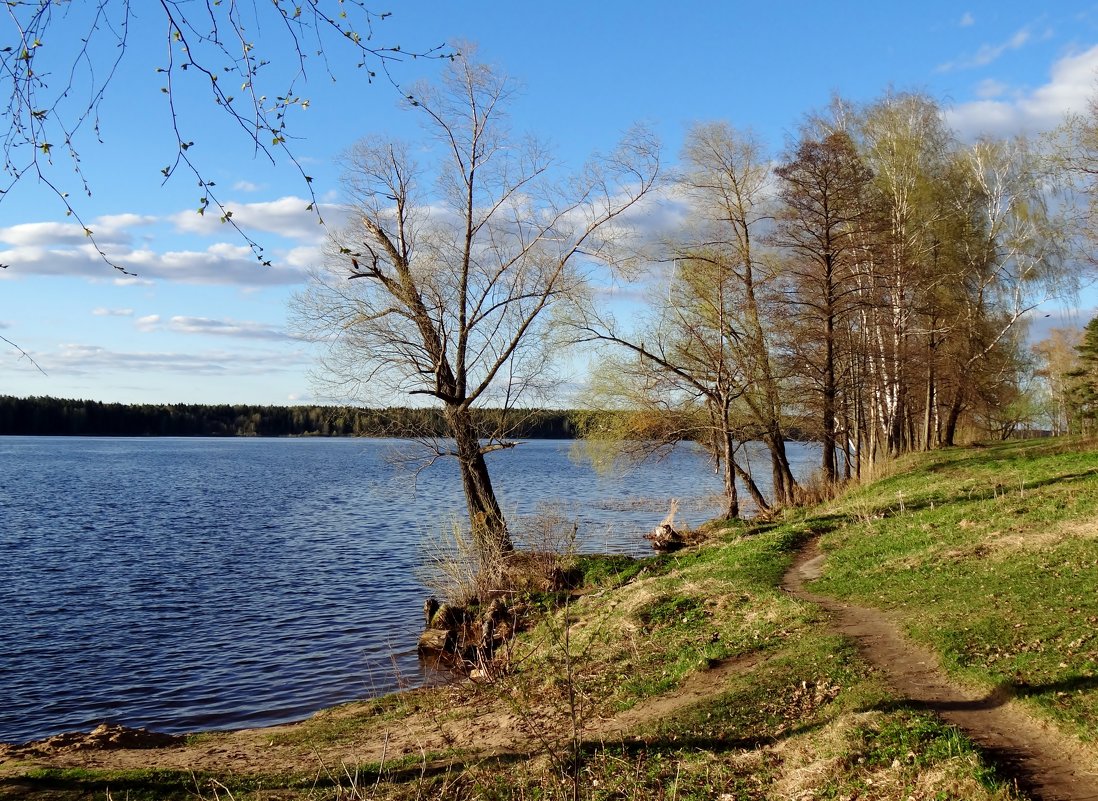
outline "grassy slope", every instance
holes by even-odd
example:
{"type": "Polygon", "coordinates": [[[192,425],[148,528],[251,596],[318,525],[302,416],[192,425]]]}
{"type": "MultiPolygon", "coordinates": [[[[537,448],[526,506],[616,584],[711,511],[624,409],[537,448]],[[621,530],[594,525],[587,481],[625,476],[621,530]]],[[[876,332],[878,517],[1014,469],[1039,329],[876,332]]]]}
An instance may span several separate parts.
{"type": "Polygon", "coordinates": [[[1073,440],[1050,440],[1026,443],[1010,443],[982,449],[952,449],[905,461],[896,475],[851,493],[835,505],[835,511],[855,520],[824,537],[823,546],[831,552],[825,577],[813,589],[895,611],[914,638],[933,647],[958,676],[982,685],[1003,687],[1024,698],[1085,740],[1098,736],[1098,446],[1073,440]]]}
{"type": "MultiPolygon", "coordinates": [[[[254,787],[282,788],[277,798],[551,798],[770,799],[1003,799],[1015,797],[959,733],[926,715],[897,705],[849,642],[830,634],[816,609],[786,596],[776,586],[800,543],[817,532],[829,554],[827,573],[812,589],[889,609],[906,620],[912,635],[942,652],[947,665],[967,680],[992,685],[1007,682],[1041,711],[1079,734],[1093,734],[1098,706],[1098,605],[1098,457],[1075,442],[1042,442],[940,452],[903,461],[894,475],[832,502],[762,527],[729,526],[704,547],[630,566],[617,561],[587,564],[593,589],[519,642],[512,656],[513,671],[493,683],[437,693],[382,699],[346,716],[321,715],[295,729],[293,739],[318,750],[399,725],[406,709],[449,703],[447,716],[455,718],[494,708],[510,711],[524,753],[487,756],[458,741],[449,750],[383,766],[369,765],[316,784],[316,766],[303,764],[299,777],[219,777],[238,799],[269,798],[254,787]],[[623,737],[605,722],[618,714],[638,715],[741,657],[753,660],[748,670],[723,672],[707,698],[650,718],[623,737]]],[[[170,781],[120,782],[126,776],[40,774],[27,798],[75,798],[45,788],[99,792],[109,779],[130,798],[197,797],[175,793],[170,781]]]]}

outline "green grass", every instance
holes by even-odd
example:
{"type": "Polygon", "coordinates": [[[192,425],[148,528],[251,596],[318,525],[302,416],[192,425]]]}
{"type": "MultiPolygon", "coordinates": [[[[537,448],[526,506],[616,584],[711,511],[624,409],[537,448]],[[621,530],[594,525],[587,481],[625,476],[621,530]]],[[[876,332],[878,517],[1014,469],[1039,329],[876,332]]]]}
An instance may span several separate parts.
{"type": "MultiPolygon", "coordinates": [[[[118,771],[66,768],[32,768],[11,785],[18,785],[23,796],[40,800],[72,798],[121,801],[172,801],[176,799],[192,801],[197,798],[212,798],[230,793],[237,797],[256,794],[270,788],[297,790],[323,787],[331,782],[319,781],[315,776],[299,777],[255,775],[229,776],[182,770],[144,769],[118,771]]],[[[4,786],[0,783],[0,792],[6,792],[4,786]]],[[[12,796],[19,797],[13,789],[12,796]]]]}
{"type": "Polygon", "coordinates": [[[855,521],[828,534],[822,542],[829,555],[824,577],[813,585],[815,591],[891,610],[903,620],[911,636],[939,651],[948,667],[964,679],[989,687],[998,686],[1026,699],[1085,739],[1093,739],[1098,731],[1098,456],[1087,441],[1043,441],[944,451],[906,460],[906,471],[850,494],[834,506],[855,521]]]}
{"type": "Polygon", "coordinates": [[[578,554],[574,557],[575,565],[580,571],[583,577],[583,586],[590,589],[597,589],[620,586],[635,578],[654,564],[655,559],[639,559],[622,555],[578,554]]]}
{"type": "MultiPolygon", "coordinates": [[[[895,703],[878,676],[864,664],[851,641],[828,633],[818,610],[783,593],[778,586],[797,548],[815,533],[841,527],[843,516],[827,508],[790,514],[785,521],[756,526],[733,525],[717,532],[715,544],[649,560],[624,581],[609,579],[614,592],[587,594],[533,633],[539,655],[525,662],[507,693],[541,711],[554,707],[564,718],[566,668],[589,721],[644,704],[676,690],[696,672],[712,669],[730,658],[753,656],[754,668],[726,673],[715,695],[652,722],[621,743],[586,740],[577,768],[582,772],[581,797],[593,799],[648,798],[786,798],[784,787],[801,780],[820,798],[849,798],[865,794],[869,786],[891,786],[905,798],[1013,798],[1011,792],[959,731],[895,703]],[[818,779],[797,779],[818,770],[818,779]]],[[[466,789],[476,798],[568,798],[569,777],[525,762],[506,765],[507,783],[485,779],[485,766],[466,789]]]]}

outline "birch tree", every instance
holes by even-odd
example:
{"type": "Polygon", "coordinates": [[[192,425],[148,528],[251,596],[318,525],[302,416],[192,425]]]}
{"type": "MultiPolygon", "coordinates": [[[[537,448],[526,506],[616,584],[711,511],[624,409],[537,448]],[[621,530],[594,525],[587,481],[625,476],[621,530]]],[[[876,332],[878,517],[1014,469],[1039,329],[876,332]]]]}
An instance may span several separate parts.
{"type": "Polygon", "coordinates": [[[870,400],[869,459],[883,453],[894,456],[912,447],[917,362],[913,359],[918,343],[918,311],[923,307],[929,285],[937,278],[932,268],[935,238],[932,231],[942,212],[934,196],[943,176],[953,137],[943,123],[937,103],[919,94],[890,94],[867,107],[855,120],[853,134],[863,161],[873,174],[873,188],[884,214],[883,241],[865,289],[875,295],[875,303],[865,305],[864,317],[872,391],[870,400]]]}

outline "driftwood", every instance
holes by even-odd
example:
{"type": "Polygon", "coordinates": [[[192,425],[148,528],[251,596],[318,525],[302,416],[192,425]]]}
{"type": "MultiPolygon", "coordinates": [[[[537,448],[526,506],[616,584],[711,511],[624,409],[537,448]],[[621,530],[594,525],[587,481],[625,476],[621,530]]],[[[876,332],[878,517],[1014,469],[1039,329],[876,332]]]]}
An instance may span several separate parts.
{"type": "Polygon", "coordinates": [[[643,536],[645,540],[650,541],[654,550],[661,553],[666,553],[676,551],[686,546],[688,542],[684,533],[675,527],[674,519],[678,509],[678,499],[671,499],[669,512],[662,522],[651,532],[643,536]]]}
{"type": "Polygon", "coordinates": [[[669,524],[662,523],[654,530],[643,537],[650,541],[654,550],[661,553],[666,553],[676,551],[686,546],[687,542],[682,533],[669,524]]]}
{"type": "Polygon", "coordinates": [[[419,637],[418,648],[421,657],[448,663],[457,668],[479,664],[491,659],[497,650],[512,637],[525,611],[522,605],[509,605],[497,598],[482,610],[473,611],[469,608],[439,603],[431,597],[423,604],[428,626],[419,637]]]}

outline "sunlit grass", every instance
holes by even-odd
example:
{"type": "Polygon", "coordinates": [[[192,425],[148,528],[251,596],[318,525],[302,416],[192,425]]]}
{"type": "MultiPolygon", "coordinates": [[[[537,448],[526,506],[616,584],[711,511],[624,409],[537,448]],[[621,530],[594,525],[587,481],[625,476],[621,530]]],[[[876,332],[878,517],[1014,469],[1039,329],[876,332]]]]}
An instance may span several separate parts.
{"type": "Polygon", "coordinates": [[[1098,462],[1093,441],[1054,441],[1001,444],[985,448],[947,451],[909,459],[909,471],[850,494],[835,505],[836,510],[851,515],[855,522],[828,534],[822,542],[830,557],[824,576],[813,589],[895,611],[915,638],[940,651],[948,667],[972,682],[1005,688],[1072,726],[1081,737],[1093,739],[1098,731],[1098,462]]]}

